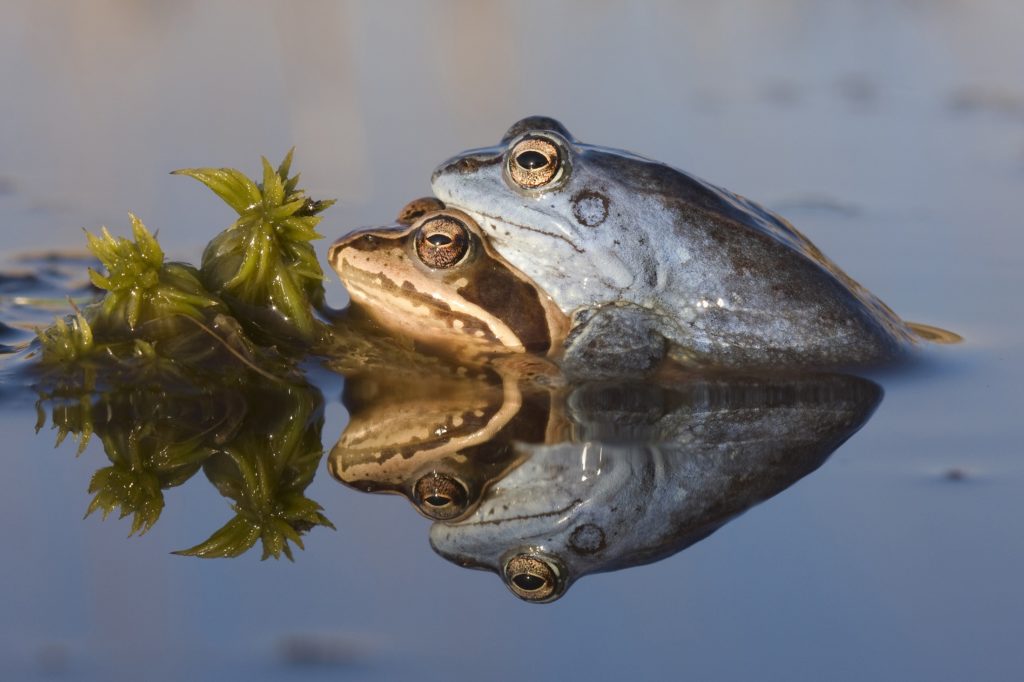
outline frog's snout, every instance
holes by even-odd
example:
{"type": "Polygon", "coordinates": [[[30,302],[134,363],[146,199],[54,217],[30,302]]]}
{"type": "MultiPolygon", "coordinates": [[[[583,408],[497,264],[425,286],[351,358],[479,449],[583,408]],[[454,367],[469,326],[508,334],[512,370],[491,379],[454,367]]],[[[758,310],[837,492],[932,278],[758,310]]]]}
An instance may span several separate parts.
{"type": "Polygon", "coordinates": [[[500,164],[503,156],[492,151],[485,153],[468,153],[449,159],[438,166],[432,173],[431,182],[435,182],[444,175],[465,175],[477,172],[482,168],[500,164]]]}
{"type": "Polygon", "coordinates": [[[331,244],[327,252],[327,261],[335,268],[337,262],[338,254],[345,244],[347,238],[343,237],[331,244]]]}
{"type": "Polygon", "coordinates": [[[338,239],[328,248],[327,255],[328,261],[335,270],[339,272],[339,260],[344,250],[349,249],[354,251],[367,252],[373,251],[383,246],[384,240],[380,234],[385,230],[370,228],[354,231],[338,239]]]}

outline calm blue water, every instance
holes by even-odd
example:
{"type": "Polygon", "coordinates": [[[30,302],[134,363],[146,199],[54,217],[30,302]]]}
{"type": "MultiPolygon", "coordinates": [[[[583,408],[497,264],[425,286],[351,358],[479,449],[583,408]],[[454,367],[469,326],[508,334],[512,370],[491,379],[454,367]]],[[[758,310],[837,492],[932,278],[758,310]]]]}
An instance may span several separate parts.
{"type": "MultiPolygon", "coordinates": [[[[1024,5],[1015,2],[663,3],[304,3],[8,2],[0,26],[0,215],[5,273],[21,251],[83,246],[82,227],[128,232],[127,210],[144,218],[173,257],[197,261],[204,242],[231,219],[227,209],[192,180],[166,175],[173,168],[223,164],[256,173],[260,153],[276,161],[292,144],[309,193],[340,198],[320,228],[332,238],[356,226],[388,222],[407,199],[427,193],[433,165],[462,149],[495,143],[510,123],[531,112],[556,116],[581,140],[628,149],[674,164],[781,211],[836,261],[905,317],[953,329],[967,339],[962,346],[935,349],[906,371],[876,376],[886,394],[872,420],[817,471],[691,548],[657,564],[584,578],[557,604],[520,604],[490,573],[462,570],[430,551],[427,522],[398,497],[363,495],[334,483],[323,467],[307,491],[339,529],[314,529],[295,561],[201,560],[168,554],[198,542],[231,517],[228,503],[200,478],[168,492],[165,513],[149,534],[128,539],[127,520],[83,518],[90,475],[107,461],[96,440],[78,457],[71,441],[53,449],[54,431],[35,432],[34,397],[0,384],[5,465],[0,489],[0,677],[15,680],[61,674],[73,679],[375,679],[684,677],[703,680],[1010,680],[1024,668],[1020,634],[1024,609],[1024,465],[1019,446],[1024,318],[1019,198],[1024,190],[1024,5]]],[[[325,399],[324,445],[330,448],[346,424],[339,377],[316,375],[325,399]]],[[[1,291],[0,319],[10,323],[10,297],[1,291]]],[[[334,281],[328,291],[335,306],[346,299],[334,281]]]]}

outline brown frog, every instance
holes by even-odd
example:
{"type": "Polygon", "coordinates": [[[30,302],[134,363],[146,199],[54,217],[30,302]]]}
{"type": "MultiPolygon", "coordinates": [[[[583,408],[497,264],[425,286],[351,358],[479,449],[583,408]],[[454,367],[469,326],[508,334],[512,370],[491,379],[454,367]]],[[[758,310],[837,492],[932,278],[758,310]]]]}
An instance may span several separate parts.
{"type": "Polygon", "coordinates": [[[382,327],[436,349],[468,359],[479,359],[495,353],[530,353],[542,356],[558,354],[568,331],[568,318],[546,293],[492,249],[475,222],[463,212],[446,208],[434,199],[421,199],[408,204],[399,215],[399,226],[361,230],[345,236],[330,247],[328,259],[350,293],[353,304],[382,327]]]}

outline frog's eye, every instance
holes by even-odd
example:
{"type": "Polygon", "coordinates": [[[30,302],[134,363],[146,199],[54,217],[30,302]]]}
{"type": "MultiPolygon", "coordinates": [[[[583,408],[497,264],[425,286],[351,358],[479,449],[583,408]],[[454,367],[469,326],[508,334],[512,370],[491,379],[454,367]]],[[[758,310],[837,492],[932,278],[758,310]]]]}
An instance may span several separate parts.
{"type": "Polygon", "coordinates": [[[537,602],[550,601],[560,596],[564,583],[562,579],[562,572],[557,564],[553,561],[536,554],[518,554],[507,560],[504,567],[504,577],[507,584],[514,594],[527,601],[537,602]]]}
{"type": "Polygon", "coordinates": [[[551,183],[558,175],[562,160],[560,151],[558,146],[548,139],[539,137],[527,137],[516,143],[512,148],[508,157],[507,166],[508,173],[512,180],[523,189],[535,189],[551,183]]]}
{"type": "Polygon", "coordinates": [[[442,215],[427,219],[418,229],[415,236],[415,250],[418,257],[424,264],[433,269],[448,269],[459,263],[468,253],[470,245],[470,233],[462,221],[452,216],[442,215]]]}
{"type": "Polygon", "coordinates": [[[426,516],[438,520],[449,520],[460,516],[466,509],[468,501],[468,494],[466,488],[460,481],[449,475],[437,472],[433,472],[419,479],[416,483],[414,489],[414,500],[416,505],[426,516]]]}

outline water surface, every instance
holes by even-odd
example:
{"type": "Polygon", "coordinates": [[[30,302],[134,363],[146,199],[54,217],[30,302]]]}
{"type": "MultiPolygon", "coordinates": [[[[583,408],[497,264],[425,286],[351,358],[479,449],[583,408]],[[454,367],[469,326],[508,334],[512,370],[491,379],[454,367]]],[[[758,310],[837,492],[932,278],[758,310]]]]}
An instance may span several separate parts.
{"type": "MultiPolygon", "coordinates": [[[[433,165],[461,149],[494,144],[508,125],[528,113],[555,115],[584,141],[629,149],[671,163],[779,210],[845,269],[906,318],[950,328],[966,337],[963,346],[932,349],[914,366],[872,377],[886,394],[869,422],[815,471],[682,552],[650,565],[586,576],[555,604],[522,604],[490,573],[459,568],[436,555],[428,544],[429,523],[398,497],[363,494],[334,482],[323,461],[306,492],[338,529],[313,528],[294,561],[259,561],[258,549],[235,560],[204,560],[168,554],[196,544],[231,517],[230,503],[201,478],[168,491],[161,519],[147,534],[126,539],[130,520],[83,518],[90,476],[108,462],[97,437],[81,453],[46,427],[36,436],[35,398],[4,378],[0,391],[6,463],[1,499],[0,673],[6,679],[37,679],[59,671],[75,679],[285,678],[440,679],[471,673],[503,679],[685,675],[694,679],[1015,679],[1021,670],[1024,474],[1017,433],[1024,338],[1019,200],[1024,187],[1023,5],[1009,2],[786,2],[656,3],[642,6],[576,2],[510,4],[440,3],[106,3],[7,2],[0,35],[0,223],[4,239],[0,320],[43,322],[55,311],[15,307],[14,295],[49,295],[85,284],[73,271],[41,276],[44,264],[16,260],[21,252],[83,246],[82,226],[128,233],[128,209],[156,230],[171,257],[197,261],[204,242],[231,219],[227,209],[197,184],[166,173],[180,167],[227,165],[255,173],[260,153],[277,160],[292,144],[309,193],[340,198],[320,228],[327,235],[389,220],[408,199],[426,193],[433,165]]],[[[310,376],[323,400],[322,444],[329,450],[348,422],[339,376],[319,369],[310,376]]],[[[0,345],[26,336],[0,327],[0,345]]],[[[338,307],[346,298],[334,281],[328,293],[338,307]]]]}

